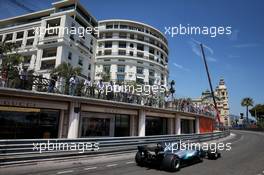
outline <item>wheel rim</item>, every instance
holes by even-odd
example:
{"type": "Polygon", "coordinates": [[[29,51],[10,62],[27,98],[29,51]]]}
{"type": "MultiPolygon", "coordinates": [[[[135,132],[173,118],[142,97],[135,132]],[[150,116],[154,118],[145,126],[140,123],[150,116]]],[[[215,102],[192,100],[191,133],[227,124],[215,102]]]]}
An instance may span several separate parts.
{"type": "Polygon", "coordinates": [[[215,154],[215,158],[218,158],[218,154],[216,152],[215,154]]]}
{"type": "Polygon", "coordinates": [[[180,165],[179,161],[177,161],[175,165],[175,168],[178,169],[180,165]]]}

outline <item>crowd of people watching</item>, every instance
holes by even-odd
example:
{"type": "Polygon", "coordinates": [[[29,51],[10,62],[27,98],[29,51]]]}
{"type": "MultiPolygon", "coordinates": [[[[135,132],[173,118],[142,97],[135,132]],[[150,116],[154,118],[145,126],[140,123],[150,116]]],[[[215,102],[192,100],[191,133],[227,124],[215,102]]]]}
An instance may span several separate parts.
{"type": "MultiPolygon", "coordinates": [[[[180,99],[173,98],[173,94],[170,94],[170,92],[166,92],[162,94],[152,94],[148,95],[138,94],[134,94],[130,92],[122,92],[124,91],[116,92],[114,90],[114,86],[118,86],[111,81],[107,83],[102,80],[97,82],[93,82],[90,77],[81,80],[78,76],[72,75],[68,81],[63,80],[54,75],[49,79],[44,78],[40,76],[34,76],[34,78],[30,77],[25,69],[22,69],[19,74],[19,85],[12,88],[16,88],[30,90],[45,91],[49,93],[54,93],[67,94],[73,96],[81,96],[100,99],[111,100],[120,102],[131,103],[149,106],[163,108],[167,108],[174,109],[178,111],[186,112],[195,113],[201,114],[209,116],[215,116],[216,114],[213,106],[207,105],[199,105],[195,104],[189,99],[182,98],[180,99]],[[34,82],[28,82],[32,80],[34,82]],[[28,86],[30,83],[31,87],[28,86]]],[[[5,74],[2,73],[0,80],[0,87],[9,87],[5,74]]]]}

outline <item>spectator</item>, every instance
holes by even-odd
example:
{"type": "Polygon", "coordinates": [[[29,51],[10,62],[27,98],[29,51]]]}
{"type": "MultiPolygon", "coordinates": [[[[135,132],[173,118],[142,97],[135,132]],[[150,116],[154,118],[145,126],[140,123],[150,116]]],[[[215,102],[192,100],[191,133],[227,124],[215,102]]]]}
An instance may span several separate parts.
{"type": "Polygon", "coordinates": [[[1,72],[0,85],[2,87],[6,87],[7,77],[7,71],[5,67],[4,66],[1,72]]]}
{"type": "Polygon", "coordinates": [[[107,87],[107,95],[106,93],[107,97],[107,100],[112,100],[114,96],[114,88],[113,81],[110,81],[110,83],[107,87]]]}
{"type": "Polygon", "coordinates": [[[49,83],[48,90],[49,93],[54,93],[54,89],[57,79],[57,77],[56,76],[52,76],[49,83]]]}
{"type": "Polygon", "coordinates": [[[169,106],[169,94],[166,94],[164,101],[165,99],[165,108],[168,108],[169,106]]]}
{"type": "Polygon", "coordinates": [[[98,96],[98,100],[100,98],[102,93],[103,93],[104,89],[104,84],[102,78],[97,84],[98,96]]]}
{"type": "Polygon", "coordinates": [[[85,78],[84,85],[84,95],[87,96],[92,96],[92,84],[91,79],[89,76],[86,80],[85,78]]]}
{"type": "Polygon", "coordinates": [[[77,81],[76,75],[74,75],[70,78],[69,83],[69,95],[70,95],[74,96],[75,94],[76,89],[77,81]]]}
{"type": "Polygon", "coordinates": [[[26,68],[24,66],[20,73],[20,89],[26,89],[28,77],[28,73],[26,68]]]}

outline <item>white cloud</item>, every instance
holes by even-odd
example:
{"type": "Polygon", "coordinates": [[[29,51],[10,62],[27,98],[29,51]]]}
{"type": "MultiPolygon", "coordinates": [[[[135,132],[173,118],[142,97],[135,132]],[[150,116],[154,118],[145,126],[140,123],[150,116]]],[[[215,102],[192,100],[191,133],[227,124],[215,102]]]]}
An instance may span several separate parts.
{"type": "Polygon", "coordinates": [[[173,64],[176,68],[186,71],[191,71],[187,68],[186,68],[183,66],[174,62],[173,64]]]}
{"type": "MultiPolygon", "coordinates": [[[[202,56],[201,53],[200,46],[201,42],[198,41],[192,38],[191,37],[191,41],[189,43],[191,47],[193,53],[198,56],[200,57],[202,56]]],[[[212,56],[214,54],[214,50],[210,47],[204,44],[203,43],[203,48],[204,46],[205,50],[209,51],[209,55],[205,58],[209,61],[211,62],[215,62],[218,60],[212,56]]]]}

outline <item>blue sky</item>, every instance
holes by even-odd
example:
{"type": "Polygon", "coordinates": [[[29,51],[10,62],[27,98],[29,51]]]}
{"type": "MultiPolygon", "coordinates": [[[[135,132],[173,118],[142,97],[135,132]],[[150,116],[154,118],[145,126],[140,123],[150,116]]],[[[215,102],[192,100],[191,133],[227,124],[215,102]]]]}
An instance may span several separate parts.
{"type": "MultiPolygon", "coordinates": [[[[199,26],[232,26],[232,35],[223,35],[213,38],[209,36],[197,35],[179,35],[173,38],[167,35],[170,53],[169,57],[170,79],[176,80],[176,95],[179,97],[196,97],[200,96],[202,91],[209,88],[205,70],[203,63],[196,47],[193,41],[198,41],[203,43],[211,49],[206,49],[206,53],[214,87],[216,86],[220,78],[224,78],[229,91],[230,107],[231,113],[238,115],[246,110],[240,106],[241,99],[248,96],[253,98],[255,103],[264,103],[264,38],[263,32],[264,26],[264,20],[262,19],[264,15],[264,1],[260,0],[243,1],[239,0],[199,0],[151,0],[147,1],[137,0],[81,0],[81,3],[99,20],[112,18],[129,19],[143,22],[153,26],[165,33],[165,27],[182,25],[199,26]]],[[[14,16],[26,13],[26,11],[6,0],[0,0],[0,19],[14,16]]],[[[18,1],[34,10],[40,10],[51,6],[52,0],[41,0],[37,1],[29,0],[18,1]]]]}

